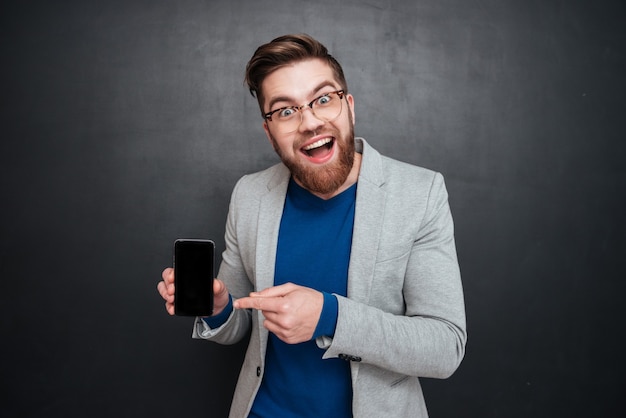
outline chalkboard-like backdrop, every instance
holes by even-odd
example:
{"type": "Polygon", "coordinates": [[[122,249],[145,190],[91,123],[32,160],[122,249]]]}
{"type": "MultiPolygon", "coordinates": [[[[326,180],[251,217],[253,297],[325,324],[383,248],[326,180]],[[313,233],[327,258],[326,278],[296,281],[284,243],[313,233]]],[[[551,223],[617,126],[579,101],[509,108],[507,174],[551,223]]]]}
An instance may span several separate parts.
{"type": "Polygon", "coordinates": [[[449,188],[466,295],[469,336],[466,360],[449,381],[423,381],[432,417],[522,417],[623,416],[626,366],[622,346],[626,268],[625,207],[626,7],[623,1],[494,0],[346,1],[91,1],[3,1],[0,7],[1,81],[0,143],[1,241],[0,246],[2,362],[0,415],[8,417],[225,417],[246,343],[226,348],[190,339],[190,319],[167,317],[155,288],[162,269],[171,263],[173,240],[180,237],[212,238],[223,251],[223,227],[231,188],[240,176],[278,161],[263,133],[256,103],[243,86],[243,67],[257,45],[283,33],[306,32],[320,39],[343,64],[356,105],[357,131],[386,155],[443,172],[449,188]]]}

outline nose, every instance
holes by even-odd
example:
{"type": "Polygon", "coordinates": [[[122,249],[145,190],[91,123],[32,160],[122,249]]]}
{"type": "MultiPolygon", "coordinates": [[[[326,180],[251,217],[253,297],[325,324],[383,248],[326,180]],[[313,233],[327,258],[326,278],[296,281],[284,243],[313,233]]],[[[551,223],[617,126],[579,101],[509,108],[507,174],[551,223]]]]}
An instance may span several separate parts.
{"type": "Polygon", "coordinates": [[[300,110],[301,121],[299,129],[302,132],[314,131],[321,127],[325,122],[317,118],[310,107],[306,106],[300,110]]]}

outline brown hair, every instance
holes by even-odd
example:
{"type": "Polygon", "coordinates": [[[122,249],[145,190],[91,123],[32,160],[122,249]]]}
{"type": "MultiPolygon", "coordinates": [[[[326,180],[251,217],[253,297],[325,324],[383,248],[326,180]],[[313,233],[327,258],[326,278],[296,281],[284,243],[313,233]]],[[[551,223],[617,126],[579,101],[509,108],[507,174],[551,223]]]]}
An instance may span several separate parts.
{"type": "Polygon", "coordinates": [[[342,89],[347,93],[347,85],[342,68],[338,61],[330,54],[325,46],[307,34],[292,34],[279,37],[257,48],[254,54],[246,66],[245,81],[252,95],[257,98],[262,114],[264,98],[261,87],[263,81],[272,72],[286,65],[300,61],[317,58],[326,62],[331,68],[342,89]]]}

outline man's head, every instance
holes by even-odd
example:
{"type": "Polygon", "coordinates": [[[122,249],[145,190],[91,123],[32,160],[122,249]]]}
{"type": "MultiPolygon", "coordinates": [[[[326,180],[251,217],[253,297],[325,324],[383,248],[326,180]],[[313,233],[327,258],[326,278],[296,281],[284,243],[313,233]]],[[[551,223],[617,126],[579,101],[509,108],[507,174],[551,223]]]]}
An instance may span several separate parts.
{"type": "Polygon", "coordinates": [[[269,140],[283,162],[290,170],[297,183],[321,197],[331,197],[356,180],[358,165],[354,164],[354,99],[347,91],[347,87],[341,66],[327,51],[325,47],[307,35],[286,35],[259,47],[247,65],[246,80],[252,94],[257,96],[264,120],[263,127],[269,140]]]}
{"type": "Polygon", "coordinates": [[[338,61],[330,54],[325,46],[307,34],[293,34],[279,37],[257,48],[253,56],[248,63],[246,68],[245,81],[252,95],[257,98],[262,114],[266,113],[263,108],[264,95],[261,84],[270,73],[286,65],[301,61],[318,58],[323,61],[332,69],[335,79],[347,95],[348,88],[342,68],[338,61]]]}

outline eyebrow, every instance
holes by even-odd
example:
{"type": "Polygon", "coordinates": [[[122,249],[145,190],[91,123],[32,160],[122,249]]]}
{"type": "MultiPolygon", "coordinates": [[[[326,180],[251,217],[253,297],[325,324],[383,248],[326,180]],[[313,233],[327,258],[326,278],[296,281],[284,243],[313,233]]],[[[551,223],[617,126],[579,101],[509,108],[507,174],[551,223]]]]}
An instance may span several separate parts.
{"type": "MultiPolygon", "coordinates": [[[[294,101],[293,98],[286,96],[278,96],[269,101],[268,111],[271,112],[273,107],[276,103],[281,102],[295,103],[295,99],[294,101]]],[[[335,89],[338,89],[332,81],[323,81],[310,91],[309,97],[314,95],[324,88],[329,86],[335,89]]]]}

